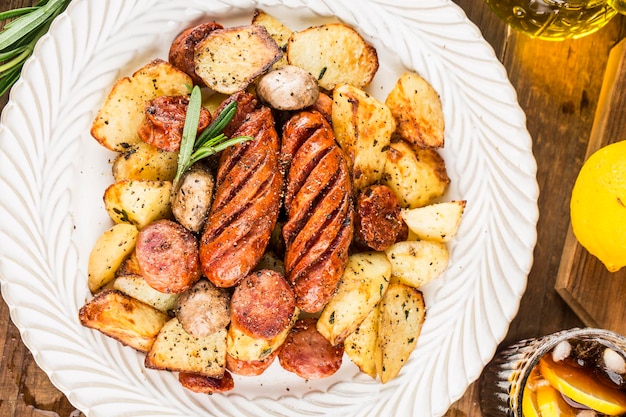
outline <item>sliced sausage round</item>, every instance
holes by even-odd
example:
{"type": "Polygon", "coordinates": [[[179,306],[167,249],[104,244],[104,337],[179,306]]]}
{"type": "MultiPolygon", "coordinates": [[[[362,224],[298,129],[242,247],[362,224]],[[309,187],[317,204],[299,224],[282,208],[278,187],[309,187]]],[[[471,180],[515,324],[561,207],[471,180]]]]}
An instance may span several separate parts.
{"type": "Polygon", "coordinates": [[[403,220],[401,216],[401,210],[398,199],[392,190],[385,185],[371,185],[358,195],[355,210],[355,239],[358,244],[378,251],[382,251],[396,242],[398,236],[403,229],[403,220]]]}
{"type": "Polygon", "coordinates": [[[188,372],[179,372],[179,381],[183,387],[197,393],[209,394],[229,391],[234,388],[234,381],[231,374],[226,370],[221,378],[214,378],[188,372]]]}

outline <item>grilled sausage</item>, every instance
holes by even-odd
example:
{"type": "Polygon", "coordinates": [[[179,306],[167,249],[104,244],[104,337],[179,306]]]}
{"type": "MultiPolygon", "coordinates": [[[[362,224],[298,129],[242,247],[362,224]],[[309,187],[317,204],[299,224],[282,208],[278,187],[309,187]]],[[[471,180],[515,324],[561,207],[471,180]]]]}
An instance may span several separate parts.
{"type": "Polygon", "coordinates": [[[204,81],[196,74],[194,57],[195,51],[195,46],[209,35],[213,31],[217,29],[223,29],[222,25],[216,22],[208,22],[190,27],[184,30],[175,38],[170,47],[168,59],[171,64],[189,75],[195,85],[205,86],[204,81]]]}
{"type": "Polygon", "coordinates": [[[323,116],[317,112],[301,112],[290,119],[284,126],[281,156],[286,178],[284,205],[287,213],[287,220],[282,230],[286,247],[285,256],[285,267],[289,281],[293,284],[298,308],[310,313],[320,311],[333,295],[340,277],[347,263],[348,251],[353,235],[354,210],[350,177],[345,159],[335,142],[332,130],[323,116]]]}
{"type": "Polygon", "coordinates": [[[242,360],[235,358],[227,353],[226,356],[226,369],[235,374],[246,376],[256,376],[260,375],[268,368],[272,365],[279,351],[280,350],[274,350],[266,357],[260,360],[242,360]]]}
{"type": "Polygon", "coordinates": [[[364,246],[378,251],[382,251],[397,241],[397,239],[403,230],[403,220],[401,216],[401,210],[398,199],[392,190],[388,187],[384,185],[371,185],[358,195],[356,202],[355,215],[355,240],[358,246],[364,246]]]}
{"type": "MultiPolygon", "coordinates": [[[[180,147],[187,109],[189,101],[187,97],[181,96],[160,96],[147,102],[145,106],[145,117],[138,129],[138,135],[145,142],[165,151],[174,152],[178,151],[180,147]]],[[[198,124],[198,133],[204,130],[211,123],[211,115],[207,109],[201,108],[200,116],[198,124]]]]}
{"type": "Polygon", "coordinates": [[[328,377],[334,374],[341,366],[344,349],[341,343],[334,347],[316,328],[316,319],[312,318],[304,318],[298,320],[292,328],[278,354],[280,364],[286,370],[295,373],[305,379],[318,379],[328,377]]]}
{"type": "Polygon", "coordinates": [[[196,163],[184,174],[179,186],[175,190],[171,200],[172,212],[176,220],[182,225],[191,231],[196,233],[200,231],[206,220],[211,205],[215,183],[213,175],[207,166],[201,162],[196,163]]]}
{"type": "Polygon", "coordinates": [[[234,101],[237,101],[237,108],[234,115],[223,130],[225,136],[232,137],[236,131],[240,128],[243,123],[258,107],[259,103],[255,96],[244,91],[241,91],[231,95],[221,102],[215,112],[216,115],[219,115],[227,105],[234,101]]]}
{"type": "Polygon", "coordinates": [[[198,249],[198,241],[194,234],[177,223],[166,219],[151,223],[140,231],[138,237],[136,245],[136,256],[141,274],[149,285],[156,290],[165,293],[180,293],[190,288],[201,277],[198,249]]]}
{"type": "Polygon", "coordinates": [[[177,300],[176,315],[185,331],[190,334],[196,337],[206,337],[221,329],[226,328],[230,321],[230,294],[227,290],[215,287],[212,283],[205,279],[201,279],[188,290],[181,295],[177,300]]]}
{"type": "Polygon", "coordinates": [[[178,378],[182,386],[194,392],[198,393],[209,394],[229,391],[234,388],[234,381],[231,374],[226,370],[221,378],[213,378],[198,374],[187,372],[180,372],[178,378]]]}
{"type": "Polygon", "coordinates": [[[216,180],[216,194],[200,241],[200,258],[203,272],[208,279],[219,287],[232,287],[252,271],[265,251],[278,216],[283,178],[278,169],[279,142],[270,108],[264,107],[252,113],[234,134],[251,136],[255,139],[228,148],[222,152],[216,180]]]}

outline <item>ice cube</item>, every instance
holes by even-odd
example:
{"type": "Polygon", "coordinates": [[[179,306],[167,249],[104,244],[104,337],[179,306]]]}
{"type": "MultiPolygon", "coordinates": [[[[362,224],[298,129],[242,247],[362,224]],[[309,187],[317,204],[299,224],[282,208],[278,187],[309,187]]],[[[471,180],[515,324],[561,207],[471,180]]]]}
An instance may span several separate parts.
{"type": "Polygon", "coordinates": [[[598,417],[598,413],[596,411],[587,409],[589,410],[585,410],[579,411],[576,415],[576,417],[598,417]]]}
{"type": "Polygon", "coordinates": [[[609,370],[618,374],[626,374],[626,361],[623,356],[616,352],[612,349],[606,348],[603,353],[603,360],[605,367],[609,370]]]}
{"type": "Polygon", "coordinates": [[[554,362],[558,362],[563,360],[567,358],[571,353],[572,349],[572,345],[566,340],[564,340],[557,344],[554,348],[552,352],[552,358],[554,362]]]}

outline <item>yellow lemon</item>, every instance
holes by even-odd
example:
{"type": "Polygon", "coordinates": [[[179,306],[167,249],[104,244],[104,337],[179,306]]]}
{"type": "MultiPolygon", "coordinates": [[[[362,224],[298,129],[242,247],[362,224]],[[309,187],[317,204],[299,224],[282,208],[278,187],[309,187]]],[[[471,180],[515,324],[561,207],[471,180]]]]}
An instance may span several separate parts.
{"type": "Polygon", "coordinates": [[[626,141],[621,141],[606,146],[593,153],[583,165],[573,188],[570,209],[572,228],[577,239],[590,253],[598,258],[610,272],[615,272],[626,265],[626,141]]]}
{"type": "Polygon", "coordinates": [[[544,380],[539,372],[537,367],[534,367],[529,375],[523,390],[522,403],[522,412],[524,417],[541,417],[539,406],[536,394],[538,388],[543,385],[548,385],[547,381],[544,380]]]}
{"type": "MultiPolygon", "coordinates": [[[[562,362],[556,362],[552,360],[551,355],[545,355],[539,362],[539,368],[542,375],[550,384],[554,388],[564,395],[578,403],[586,406],[598,412],[612,416],[626,413],[626,393],[617,389],[604,384],[595,379],[589,370],[570,366],[562,362]]],[[[537,401],[540,405],[541,415],[545,417],[541,405],[541,401],[538,390],[537,395],[537,401]]]]}
{"type": "Polygon", "coordinates": [[[538,388],[536,393],[539,410],[541,417],[575,417],[575,413],[571,406],[568,405],[563,398],[560,392],[559,392],[548,384],[547,386],[542,386],[538,388]]]}

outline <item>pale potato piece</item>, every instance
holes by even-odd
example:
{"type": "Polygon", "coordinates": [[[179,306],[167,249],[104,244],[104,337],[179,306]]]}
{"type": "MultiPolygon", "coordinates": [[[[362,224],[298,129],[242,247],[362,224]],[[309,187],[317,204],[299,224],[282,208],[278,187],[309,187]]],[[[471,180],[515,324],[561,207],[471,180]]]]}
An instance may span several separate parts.
{"type": "Polygon", "coordinates": [[[228,330],[227,337],[227,351],[229,355],[236,359],[244,361],[257,361],[265,358],[281,346],[284,342],[291,329],[297,320],[299,313],[297,308],[289,325],[275,337],[270,339],[256,338],[247,335],[235,327],[231,325],[228,330]]]}
{"type": "Polygon", "coordinates": [[[181,372],[188,372],[214,378],[219,378],[224,374],[226,353],[226,329],[220,330],[208,336],[199,338],[192,336],[185,331],[177,318],[172,318],[163,326],[145,359],[145,364],[147,368],[181,372]]]}
{"type": "Polygon", "coordinates": [[[332,118],[332,126],[338,143],[346,156],[352,172],[354,187],[357,192],[382,179],[386,158],[385,148],[390,144],[391,137],[396,127],[393,117],[389,109],[382,103],[359,88],[347,84],[343,84],[336,87],[333,93],[332,118]]]}
{"type": "Polygon", "coordinates": [[[283,56],[283,52],[264,27],[255,25],[248,25],[214,30],[204,39],[196,45],[195,54],[196,74],[205,82],[207,86],[220,93],[231,94],[246,89],[255,78],[264,72],[283,56]]]}
{"type": "Polygon", "coordinates": [[[272,251],[266,250],[259,261],[254,270],[257,271],[261,270],[266,269],[272,270],[277,272],[284,276],[286,276],[285,268],[283,260],[281,259],[275,254],[272,251]]]}
{"type": "Polygon", "coordinates": [[[398,242],[386,249],[385,252],[392,266],[392,277],[391,282],[399,282],[417,288],[428,283],[437,278],[446,270],[449,262],[449,252],[446,245],[441,242],[422,240],[420,241],[408,241],[398,242]]]}
{"type": "Polygon", "coordinates": [[[419,290],[402,284],[391,284],[380,303],[378,321],[378,335],[375,353],[375,360],[377,373],[383,384],[396,377],[402,367],[408,360],[410,355],[415,348],[425,319],[426,311],[423,295],[419,290]]]}
{"type": "Polygon", "coordinates": [[[151,287],[141,275],[124,275],[122,276],[118,276],[113,282],[113,288],[118,290],[163,312],[166,313],[176,307],[176,303],[180,294],[167,294],[159,292],[151,287]]]}
{"type": "Polygon", "coordinates": [[[114,279],[116,272],[120,267],[124,261],[134,250],[138,234],[138,229],[134,225],[125,223],[125,224],[120,223],[115,225],[106,231],[98,238],[91,251],[88,261],[88,287],[92,293],[96,291],[104,286],[114,279]]]}
{"type": "Polygon", "coordinates": [[[433,149],[413,149],[406,141],[394,142],[387,148],[382,183],[390,187],[398,197],[400,206],[404,208],[413,208],[425,206],[434,202],[444,194],[450,182],[443,158],[433,149]]]}
{"type": "Polygon", "coordinates": [[[163,326],[169,319],[167,315],[156,309],[117,290],[109,289],[99,293],[79,310],[79,318],[82,325],[98,330],[104,334],[117,340],[123,344],[142,352],[149,351],[157,335],[163,326]]]}
{"type": "Polygon", "coordinates": [[[377,344],[378,328],[378,321],[379,309],[377,305],[361,323],[354,332],[347,336],[344,342],[344,351],[355,365],[363,372],[376,380],[377,375],[375,357],[375,353],[377,344]]]}
{"type": "Polygon", "coordinates": [[[410,230],[412,240],[432,240],[442,242],[447,242],[456,236],[466,204],[466,200],[459,200],[447,202],[437,203],[422,207],[411,209],[403,209],[400,214],[410,230]]]}
{"type": "Polygon", "coordinates": [[[118,155],[113,164],[112,171],[115,182],[127,179],[133,180],[173,181],[176,173],[178,162],[178,152],[171,152],[162,150],[142,141],[131,146],[118,155]]]}
{"type": "Polygon", "coordinates": [[[389,283],[392,271],[392,266],[384,253],[371,251],[351,255],[337,287],[335,294],[324,308],[317,322],[316,328],[332,345],[336,345],[344,341],[346,337],[354,331],[367,316],[380,300],[389,283]]]}
{"type": "MultiPolygon", "coordinates": [[[[293,31],[279,20],[273,16],[259,9],[256,9],[251,23],[254,25],[259,25],[265,27],[268,32],[282,50],[285,51],[287,43],[293,31]]],[[[276,69],[288,64],[287,63],[286,54],[284,54],[282,58],[275,63],[272,68],[276,69]]]]}
{"type": "Polygon", "coordinates": [[[104,198],[105,208],[112,220],[118,223],[130,223],[141,229],[150,223],[157,220],[171,217],[171,209],[170,198],[172,183],[168,181],[130,180],[123,180],[113,184],[107,188],[104,194],[104,198]]]}
{"type": "Polygon", "coordinates": [[[318,26],[313,26],[299,32],[293,33],[287,44],[287,59],[289,64],[301,67],[317,78],[320,87],[329,91],[341,84],[349,84],[359,87],[365,87],[371,82],[378,69],[379,65],[376,49],[364,40],[362,36],[352,28],[342,23],[330,23],[318,26]]]}
{"type": "Polygon", "coordinates": [[[192,84],[191,77],[162,59],[155,59],[138,70],[132,76],[119,79],[114,85],[97,114],[91,129],[91,134],[97,141],[110,150],[123,151],[132,145],[141,141],[136,132],[144,117],[144,108],[146,102],[159,96],[166,96],[188,95],[192,84]]]}
{"type": "Polygon", "coordinates": [[[440,148],[444,146],[444,129],[445,125],[442,105],[439,95],[430,83],[416,73],[404,73],[397,81],[387,98],[385,103],[391,111],[397,123],[397,132],[402,138],[419,147],[440,148]]]}

